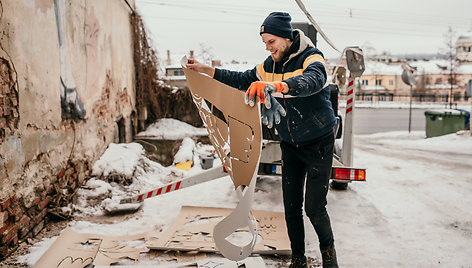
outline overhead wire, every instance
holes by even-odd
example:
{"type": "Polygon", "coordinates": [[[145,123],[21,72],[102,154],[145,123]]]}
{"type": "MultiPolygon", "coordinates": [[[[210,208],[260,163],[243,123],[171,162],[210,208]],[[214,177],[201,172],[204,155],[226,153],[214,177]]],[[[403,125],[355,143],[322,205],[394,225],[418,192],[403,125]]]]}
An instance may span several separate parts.
{"type": "MultiPolygon", "coordinates": [[[[469,18],[465,18],[433,15],[435,16],[412,13],[402,13],[394,11],[389,11],[370,9],[353,8],[353,10],[360,12],[354,14],[354,18],[371,21],[379,21],[404,22],[409,24],[432,25],[462,25],[465,23],[469,24],[469,18]],[[382,11],[381,15],[377,14],[382,11]]],[[[150,0],[138,0],[139,2],[153,5],[170,6],[208,11],[212,10],[223,13],[250,16],[255,15],[259,16],[260,12],[268,10],[268,7],[256,6],[252,6],[250,7],[238,5],[219,4],[209,3],[205,4],[192,2],[182,1],[150,0]]],[[[339,13],[339,8],[332,7],[328,7],[325,5],[316,8],[317,18],[326,17],[347,17],[347,14],[344,15],[339,13]]],[[[295,8],[290,8],[286,11],[297,12],[301,11],[295,8]]],[[[348,8],[344,8],[346,11],[348,8]]]]}
{"type": "MultiPolygon", "coordinates": [[[[410,12],[402,12],[355,7],[351,8],[347,6],[343,7],[337,5],[324,3],[315,9],[316,19],[319,23],[325,29],[340,31],[362,33],[373,33],[382,35],[436,37],[444,32],[444,27],[463,27],[464,24],[470,25],[470,18],[443,16],[445,15],[433,15],[410,12]],[[337,22],[340,18],[351,18],[350,24],[342,23],[337,22]],[[350,16],[349,11],[352,11],[352,17],[350,16]],[[388,26],[393,23],[395,26],[388,26]],[[430,26],[425,29],[424,26],[430,26]],[[418,27],[424,27],[419,30],[418,27]]],[[[207,14],[216,14],[213,16],[202,16],[202,13],[195,12],[195,17],[188,17],[188,12],[185,17],[180,16],[172,17],[167,11],[165,16],[154,14],[145,17],[157,20],[173,20],[199,22],[222,23],[240,25],[240,24],[251,25],[255,23],[260,23],[261,17],[261,13],[277,10],[283,5],[283,11],[289,12],[293,18],[303,18],[303,12],[292,4],[288,5],[286,0],[271,0],[266,2],[272,4],[261,6],[260,1],[249,6],[219,1],[217,3],[213,2],[199,1],[198,3],[193,1],[147,0],[135,0],[139,3],[151,6],[180,9],[203,11],[207,14]],[[230,16],[227,15],[235,15],[236,20],[229,20],[230,16]],[[216,15],[226,15],[225,18],[216,15]]],[[[310,6],[311,2],[307,1],[307,9],[311,10],[310,6]]],[[[146,13],[153,9],[146,9],[146,13]]]]}
{"type": "MultiPolygon", "coordinates": [[[[347,25],[327,22],[323,23],[320,23],[321,26],[328,27],[331,29],[335,29],[350,32],[356,31],[357,32],[366,32],[384,34],[406,35],[411,36],[437,36],[437,31],[432,30],[419,32],[415,30],[410,28],[406,29],[388,29],[384,27],[381,30],[377,27],[370,27],[360,26],[352,24],[347,25]]],[[[196,22],[210,22],[212,23],[216,21],[212,19],[196,18],[177,17],[159,16],[148,15],[145,17],[149,19],[164,20],[189,21],[196,22]]],[[[254,25],[255,22],[247,21],[223,20],[218,20],[217,23],[241,24],[250,25],[254,25]]]]}

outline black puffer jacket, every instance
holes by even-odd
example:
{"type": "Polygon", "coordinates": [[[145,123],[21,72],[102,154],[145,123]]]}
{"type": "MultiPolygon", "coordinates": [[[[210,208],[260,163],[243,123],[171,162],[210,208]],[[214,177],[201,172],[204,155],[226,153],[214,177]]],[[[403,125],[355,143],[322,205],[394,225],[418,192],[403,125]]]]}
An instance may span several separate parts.
{"type": "Polygon", "coordinates": [[[326,79],[325,61],[322,54],[300,30],[294,30],[294,40],[287,54],[280,62],[274,62],[270,56],[262,63],[253,69],[242,72],[238,72],[221,69],[215,69],[214,79],[241,90],[246,90],[252,82],[259,80],[264,81],[285,81],[289,86],[289,92],[285,95],[278,93],[274,95],[286,110],[288,115],[276,126],[279,137],[284,141],[296,146],[301,146],[312,142],[332,131],[335,121],[334,113],[329,100],[330,94],[329,88],[324,86],[326,79]]]}

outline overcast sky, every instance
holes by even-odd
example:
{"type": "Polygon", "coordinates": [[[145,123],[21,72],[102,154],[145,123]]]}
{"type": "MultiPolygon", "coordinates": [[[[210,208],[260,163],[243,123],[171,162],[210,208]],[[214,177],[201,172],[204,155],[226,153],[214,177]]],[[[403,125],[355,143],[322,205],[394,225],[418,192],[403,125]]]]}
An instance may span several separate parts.
{"type": "MultiPolygon", "coordinates": [[[[341,50],[348,46],[373,47],[376,53],[387,52],[394,54],[429,53],[438,53],[445,45],[445,34],[450,26],[455,33],[455,38],[472,29],[472,0],[397,0],[393,1],[375,0],[354,1],[350,0],[325,1],[313,0],[303,0],[305,6],[331,41],[341,50]]],[[[233,59],[260,62],[268,56],[259,34],[259,27],[266,16],[273,11],[284,11],[291,14],[293,22],[309,22],[294,0],[239,0],[235,1],[225,0],[136,0],[137,9],[141,13],[150,32],[155,46],[162,59],[166,58],[166,51],[170,50],[172,54],[188,54],[189,49],[199,54],[203,46],[212,52],[214,58],[226,61],[233,59]]],[[[327,58],[339,58],[340,54],[333,49],[318,35],[318,46],[327,58]]]]}

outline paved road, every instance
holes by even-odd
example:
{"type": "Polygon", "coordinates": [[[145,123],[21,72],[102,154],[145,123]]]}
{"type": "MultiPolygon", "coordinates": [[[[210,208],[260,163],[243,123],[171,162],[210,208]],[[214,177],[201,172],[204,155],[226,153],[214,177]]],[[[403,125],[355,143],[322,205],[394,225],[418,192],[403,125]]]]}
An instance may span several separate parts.
{"type": "MultiPolygon", "coordinates": [[[[376,108],[357,108],[356,106],[354,117],[354,134],[368,134],[380,132],[397,131],[408,131],[409,115],[409,109],[376,108]]],[[[425,131],[425,118],[424,113],[427,109],[412,109],[412,116],[411,131],[425,131]]],[[[343,107],[340,111],[344,117],[345,110],[343,107]]]]}

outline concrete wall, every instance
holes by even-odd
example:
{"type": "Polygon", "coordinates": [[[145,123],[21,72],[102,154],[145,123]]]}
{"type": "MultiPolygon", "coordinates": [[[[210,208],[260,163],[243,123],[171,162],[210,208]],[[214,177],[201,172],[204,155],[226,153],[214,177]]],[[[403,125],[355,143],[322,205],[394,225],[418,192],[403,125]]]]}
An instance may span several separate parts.
{"type": "Polygon", "coordinates": [[[134,0],[0,0],[0,202],[0,258],[6,255],[19,240],[32,233],[37,234],[44,224],[47,205],[51,208],[66,205],[77,186],[82,183],[93,163],[104,151],[110,142],[131,141],[135,119],[135,93],[132,30],[129,17],[134,6],[134,0]]]}

